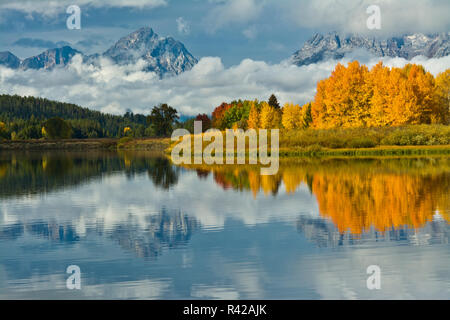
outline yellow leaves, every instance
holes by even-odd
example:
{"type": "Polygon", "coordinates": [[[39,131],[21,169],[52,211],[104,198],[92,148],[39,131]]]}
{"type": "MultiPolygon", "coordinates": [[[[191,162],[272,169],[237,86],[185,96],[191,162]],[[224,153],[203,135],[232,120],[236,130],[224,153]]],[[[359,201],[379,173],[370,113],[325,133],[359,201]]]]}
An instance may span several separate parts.
{"type": "Polygon", "coordinates": [[[449,124],[450,118],[450,69],[447,69],[446,71],[438,75],[435,80],[435,89],[434,93],[433,114],[432,123],[440,123],[449,124]]]}
{"type": "Polygon", "coordinates": [[[265,128],[270,128],[272,119],[272,116],[273,112],[272,107],[269,106],[268,103],[263,103],[261,110],[260,121],[260,128],[267,129],[265,128]]]}
{"type": "Polygon", "coordinates": [[[245,190],[251,191],[255,198],[262,192],[266,196],[275,195],[279,192],[284,192],[289,195],[294,195],[302,185],[307,186],[317,201],[321,215],[332,220],[340,232],[345,233],[360,234],[372,228],[381,232],[406,226],[420,228],[433,219],[437,212],[450,223],[448,211],[450,204],[447,190],[450,186],[448,175],[448,162],[435,159],[412,161],[381,159],[368,162],[360,160],[344,161],[327,159],[322,161],[285,162],[281,164],[279,172],[275,175],[261,176],[258,168],[253,166],[207,166],[193,167],[213,172],[215,182],[226,189],[245,190]],[[422,166],[429,161],[434,165],[422,166]]]}
{"type": "Polygon", "coordinates": [[[260,117],[260,128],[262,129],[266,129],[279,128],[281,120],[281,117],[279,111],[274,108],[270,106],[267,102],[263,102],[262,105],[260,117]]]}
{"type": "Polygon", "coordinates": [[[41,131],[42,135],[42,136],[46,137],[47,136],[47,132],[45,128],[46,127],[42,127],[41,131]]]}
{"type": "Polygon", "coordinates": [[[255,103],[253,102],[251,107],[250,110],[248,122],[247,122],[249,130],[250,129],[258,129],[259,127],[259,115],[258,110],[255,103]]]}
{"type": "Polygon", "coordinates": [[[123,134],[126,135],[129,133],[131,133],[131,128],[129,127],[125,127],[123,131],[123,134]]]}
{"type": "Polygon", "coordinates": [[[325,174],[319,173],[314,175],[313,184],[313,189],[317,199],[321,213],[326,217],[331,218],[341,232],[350,232],[354,234],[359,234],[373,227],[377,230],[383,232],[392,228],[399,228],[406,225],[417,228],[421,227],[433,219],[433,214],[441,203],[429,192],[424,190],[436,190],[446,177],[423,176],[419,177],[412,175],[384,173],[368,173],[363,176],[348,172],[335,172],[337,173],[325,174]]]}
{"type": "Polygon", "coordinates": [[[316,96],[312,106],[313,126],[317,128],[356,127],[364,127],[442,122],[445,117],[445,112],[442,107],[436,107],[434,77],[421,66],[410,64],[401,69],[384,67],[381,62],[369,71],[367,67],[355,61],[350,63],[346,67],[338,64],[330,77],[318,83],[316,96]]]}
{"type": "Polygon", "coordinates": [[[303,127],[302,120],[302,110],[299,105],[295,105],[292,103],[286,103],[283,108],[282,111],[283,112],[282,117],[282,124],[284,128],[289,129],[294,129],[301,128],[303,127]]]}

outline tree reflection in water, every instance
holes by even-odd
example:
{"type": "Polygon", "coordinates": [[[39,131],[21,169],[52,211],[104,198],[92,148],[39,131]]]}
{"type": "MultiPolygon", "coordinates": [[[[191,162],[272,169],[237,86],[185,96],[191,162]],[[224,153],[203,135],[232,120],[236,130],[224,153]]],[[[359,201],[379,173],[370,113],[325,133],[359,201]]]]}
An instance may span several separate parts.
{"type": "MultiPolygon", "coordinates": [[[[450,157],[437,157],[432,158],[362,159],[310,159],[281,161],[279,173],[272,176],[260,176],[260,167],[246,166],[185,166],[189,170],[194,170],[199,180],[206,179],[211,174],[215,183],[223,188],[252,193],[256,201],[261,196],[277,198],[281,194],[294,197],[303,185],[314,196],[322,219],[299,217],[296,228],[319,245],[333,246],[356,243],[369,239],[422,241],[417,230],[422,229],[441,235],[442,241],[448,241],[448,232],[444,227],[449,223],[450,201],[450,157]]],[[[154,156],[144,152],[87,152],[9,153],[5,152],[0,155],[0,198],[19,197],[25,195],[46,193],[81,184],[94,179],[99,179],[106,174],[124,172],[128,178],[146,174],[157,188],[168,190],[178,183],[181,168],[175,166],[164,156],[154,156]]],[[[109,237],[117,240],[122,247],[135,252],[138,256],[147,257],[157,256],[163,247],[173,247],[188,241],[192,232],[199,228],[199,222],[180,212],[167,212],[163,207],[158,214],[146,215],[147,228],[143,229],[132,221],[127,221],[110,232],[109,237]]],[[[0,229],[0,238],[15,238],[28,231],[35,235],[57,241],[72,242],[78,241],[79,237],[69,223],[58,223],[50,221],[36,221],[31,224],[19,223],[0,229]]]]}
{"type": "MultiPolygon", "coordinates": [[[[447,222],[449,221],[450,201],[450,158],[446,157],[439,158],[359,159],[311,159],[299,161],[282,162],[278,174],[271,176],[260,176],[258,167],[244,166],[212,166],[208,169],[213,173],[215,182],[223,188],[252,192],[255,198],[262,192],[266,196],[276,196],[280,191],[280,187],[284,185],[284,192],[293,196],[303,183],[315,197],[318,203],[321,216],[332,221],[339,234],[347,233],[358,235],[368,232],[372,229],[381,232],[407,227],[415,229],[423,227],[438,215],[447,222]]],[[[190,168],[206,170],[208,166],[195,167],[190,165],[190,168]]]]}

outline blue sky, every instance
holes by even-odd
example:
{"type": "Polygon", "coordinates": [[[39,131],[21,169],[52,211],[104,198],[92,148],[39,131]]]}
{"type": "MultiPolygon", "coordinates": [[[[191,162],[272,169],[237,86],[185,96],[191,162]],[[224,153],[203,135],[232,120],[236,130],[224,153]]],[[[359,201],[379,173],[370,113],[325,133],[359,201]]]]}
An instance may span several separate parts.
{"type": "MultiPolygon", "coordinates": [[[[160,5],[139,7],[105,6],[94,7],[88,3],[79,5],[82,11],[82,30],[67,30],[66,21],[68,16],[65,12],[66,6],[61,6],[56,12],[37,10],[23,6],[22,10],[12,9],[3,9],[1,14],[0,51],[9,50],[22,58],[42,52],[47,42],[66,42],[86,53],[98,52],[105,49],[123,36],[143,26],[152,27],[160,36],[172,36],[184,43],[190,52],[196,57],[211,56],[220,56],[225,65],[237,64],[246,58],[276,63],[286,58],[296,50],[312,35],[313,31],[301,28],[282,18],[281,8],[274,7],[270,12],[256,1],[245,1],[229,9],[227,2],[191,0],[168,0],[160,5]],[[39,48],[37,39],[43,42],[39,48]],[[245,10],[239,14],[236,10],[245,10]]],[[[78,1],[70,1],[75,5],[78,1]]]]}
{"type": "MultiPolygon", "coordinates": [[[[102,53],[120,38],[144,26],[151,27],[161,36],[171,36],[184,43],[186,48],[200,61],[193,69],[178,76],[161,79],[153,74],[141,72],[143,66],[135,65],[119,66],[103,61],[100,67],[87,66],[76,56],[67,68],[50,70],[12,70],[0,66],[0,93],[38,96],[79,105],[109,113],[122,114],[128,109],[146,114],[158,103],[168,103],[185,115],[195,115],[199,113],[211,113],[217,105],[237,99],[254,99],[265,100],[274,92],[281,103],[292,102],[301,105],[313,100],[317,82],[329,76],[338,62],[345,63],[356,57],[347,56],[341,61],[323,61],[308,66],[296,67],[285,61],[316,32],[324,33],[331,32],[366,34],[381,38],[415,32],[430,33],[450,31],[450,1],[444,0],[187,0],[0,0],[0,51],[8,50],[22,58],[38,54],[52,46],[68,44],[86,54],[102,53]],[[68,6],[76,4],[81,8],[81,30],[68,30],[66,25],[68,6]],[[366,11],[369,5],[379,5],[381,12],[381,30],[368,30],[366,23],[369,16],[366,11]]],[[[429,71],[436,74],[450,68],[450,56],[438,59],[415,58],[412,62],[421,64],[429,71]]],[[[401,58],[377,58],[364,53],[355,58],[370,67],[382,60],[385,65],[400,67],[410,62],[401,58]]]]}
{"type": "Polygon", "coordinates": [[[220,56],[225,66],[236,65],[246,58],[275,63],[287,58],[316,32],[328,32],[332,31],[368,33],[379,36],[408,32],[444,32],[449,30],[449,14],[450,6],[446,0],[399,0],[395,1],[377,0],[322,0],[316,1],[294,0],[159,0],[32,0],[0,0],[0,51],[9,50],[22,58],[39,53],[46,49],[46,42],[39,45],[39,41],[59,43],[66,42],[86,53],[92,53],[104,50],[121,37],[143,26],[150,26],[161,36],[172,36],[183,42],[195,57],[220,56]],[[378,4],[382,11],[383,30],[368,31],[365,22],[368,16],[365,10],[371,4],[378,4]],[[67,30],[66,25],[66,8],[73,4],[79,5],[82,11],[82,30],[67,30]]]}

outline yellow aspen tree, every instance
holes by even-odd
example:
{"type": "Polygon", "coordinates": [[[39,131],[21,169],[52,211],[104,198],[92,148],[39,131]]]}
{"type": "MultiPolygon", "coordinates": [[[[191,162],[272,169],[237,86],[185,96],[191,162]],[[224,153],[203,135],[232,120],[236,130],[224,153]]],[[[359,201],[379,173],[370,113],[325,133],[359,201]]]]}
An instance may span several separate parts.
{"type": "Polygon", "coordinates": [[[282,124],[285,129],[294,129],[301,128],[302,126],[302,110],[299,105],[295,105],[292,103],[287,103],[283,106],[282,111],[282,124]]]}
{"type": "Polygon", "coordinates": [[[274,129],[281,128],[282,124],[282,114],[281,109],[278,109],[274,107],[272,107],[273,117],[272,115],[271,128],[274,129]]]}
{"type": "Polygon", "coordinates": [[[255,101],[254,103],[253,101],[250,109],[249,118],[247,122],[249,130],[250,129],[258,129],[259,127],[259,122],[260,122],[258,109],[257,109],[255,101]]]}
{"type": "Polygon", "coordinates": [[[326,89],[328,84],[326,80],[322,80],[318,82],[317,87],[316,94],[313,102],[312,103],[312,107],[311,111],[313,119],[312,127],[317,128],[325,128],[327,125],[328,114],[327,111],[327,100],[326,89]]]}
{"type": "Polygon", "coordinates": [[[405,66],[403,70],[407,79],[407,84],[408,94],[413,96],[409,105],[410,109],[406,111],[412,116],[406,122],[410,124],[430,123],[431,119],[434,90],[435,85],[434,81],[434,77],[421,66],[413,64],[405,66]]]}
{"type": "Polygon", "coordinates": [[[450,69],[447,69],[445,72],[441,73],[436,77],[435,82],[434,98],[432,119],[432,123],[438,123],[449,124],[450,118],[450,69]]]}
{"type": "Polygon", "coordinates": [[[267,102],[263,102],[261,107],[260,122],[260,128],[265,129],[270,129],[271,127],[273,113],[273,109],[267,102]]]}
{"type": "Polygon", "coordinates": [[[391,105],[390,104],[389,93],[392,92],[392,83],[390,80],[390,68],[383,66],[382,61],[372,68],[372,69],[369,73],[369,78],[370,86],[372,89],[372,95],[369,103],[370,105],[370,116],[367,120],[367,126],[372,127],[379,127],[389,125],[391,120],[389,117],[391,110],[390,111],[391,105]]]}
{"type": "Polygon", "coordinates": [[[317,128],[352,127],[366,126],[367,121],[370,116],[369,103],[371,96],[370,83],[368,80],[368,70],[366,66],[360,64],[356,61],[348,63],[348,67],[338,64],[330,77],[319,82],[314,103],[312,105],[313,126],[317,128]]]}

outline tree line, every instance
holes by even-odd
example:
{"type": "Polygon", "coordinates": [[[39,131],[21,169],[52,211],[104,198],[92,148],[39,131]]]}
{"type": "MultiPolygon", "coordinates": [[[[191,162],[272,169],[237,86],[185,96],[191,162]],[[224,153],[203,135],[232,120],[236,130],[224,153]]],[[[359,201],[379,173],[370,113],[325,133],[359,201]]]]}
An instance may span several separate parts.
{"type": "Polygon", "coordinates": [[[450,69],[435,77],[419,65],[409,64],[402,68],[391,68],[384,66],[381,62],[371,69],[354,61],[345,66],[338,64],[330,76],[318,83],[314,100],[301,106],[290,102],[281,107],[275,95],[271,95],[267,101],[249,100],[237,100],[217,106],[211,115],[203,114],[181,121],[177,110],[166,104],[155,106],[148,115],[134,114],[129,110],[123,115],[111,115],[70,104],[53,101],[41,98],[0,95],[0,139],[82,138],[118,138],[126,136],[138,138],[145,137],[168,137],[175,128],[184,128],[193,133],[195,121],[201,121],[204,132],[212,127],[222,130],[229,128],[254,129],[282,128],[290,130],[312,128],[320,129],[399,126],[414,124],[450,124],[450,69]]]}
{"type": "Polygon", "coordinates": [[[318,129],[343,128],[379,127],[421,124],[449,124],[450,118],[449,108],[450,104],[450,68],[436,77],[419,65],[409,64],[402,68],[389,68],[380,63],[370,70],[365,66],[354,60],[346,66],[338,64],[330,77],[319,82],[314,100],[301,106],[297,104],[287,103],[281,108],[275,96],[271,96],[268,101],[234,101],[230,103],[223,103],[212,112],[212,124],[214,128],[222,129],[231,128],[254,128],[269,129],[273,128],[296,129],[304,129],[309,127],[318,129]]]}
{"type": "Polygon", "coordinates": [[[15,140],[37,139],[48,138],[52,139],[71,138],[81,139],[92,138],[118,138],[126,136],[139,138],[144,137],[150,137],[169,136],[174,128],[181,125],[177,110],[165,104],[153,107],[149,115],[135,114],[129,109],[124,115],[113,115],[100,112],[81,107],[74,104],[63,103],[41,98],[29,97],[23,97],[16,95],[0,95],[0,139],[15,140]]]}

